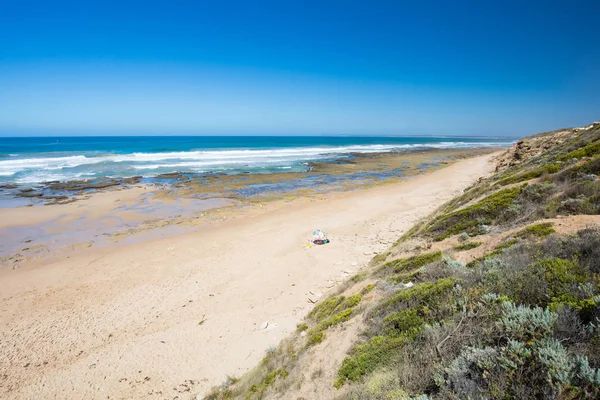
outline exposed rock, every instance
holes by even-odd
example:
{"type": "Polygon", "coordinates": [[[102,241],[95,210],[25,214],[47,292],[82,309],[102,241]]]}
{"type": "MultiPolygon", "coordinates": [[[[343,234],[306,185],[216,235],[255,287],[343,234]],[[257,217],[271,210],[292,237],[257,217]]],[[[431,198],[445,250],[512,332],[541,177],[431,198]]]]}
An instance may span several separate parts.
{"type": "Polygon", "coordinates": [[[59,190],[74,191],[90,189],[101,189],[120,185],[121,181],[110,178],[106,178],[92,181],[85,180],[62,182],[55,183],[48,185],[48,188],[52,190],[59,190]]]}
{"type": "Polygon", "coordinates": [[[188,179],[190,179],[188,175],[193,175],[193,173],[191,172],[174,172],[172,173],[166,173],[157,175],[156,178],[165,179],[190,180],[188,179]]]}
{"type": "Polygon", "coordinates": [[[40,198],[44,196],[45,195],[41,192],[33,192],[32,188],[31,190],[23,190],[19,193],[16,194],[17,197],[32,198],[40,198]]]}
{"type": "MultiPolygon", "coordinates": [[[[496,159],[497,163],[496,172],[502,171],[510,167],[521,164],[532,157],[539,156],[542,152],[577,136],[584,130],[588,128],[573,128],[550,132],[532,136],[520,140],[514,145],[496,159]]],[[[590,127],[594,127],[593,123],[590,127]]]]}
{"type": "Polygon", "coordinates": [[[135,177],[126,178],[122,179],[122,183],[130,185],[139,183],[142,179],[144,177],[140,176],[133,176],[135,177]]]}

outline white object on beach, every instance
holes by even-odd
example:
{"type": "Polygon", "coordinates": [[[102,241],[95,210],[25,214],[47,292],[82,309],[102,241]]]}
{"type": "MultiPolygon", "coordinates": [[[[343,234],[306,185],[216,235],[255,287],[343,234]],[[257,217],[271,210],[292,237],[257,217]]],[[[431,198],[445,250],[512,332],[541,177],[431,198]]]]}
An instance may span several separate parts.
{"type": "Polygon", "coordinates": [[[269,323],[266,321],[262,323],[259,328],[260,330],[264,330],[267,329],[268,325],[269,327],[269,323]]]}
{"type": "Polygon", "coordinates": [[[414,286],[413,282],[409,282],[405,284],[404,283],[404,288],[412,288],[414,286]]]}
{"type": "Polygon", "coordinates": [[[266,330],[269,331],[273,329],[275,329],[279,326],[275,323],[271,323],[266,330]]]}

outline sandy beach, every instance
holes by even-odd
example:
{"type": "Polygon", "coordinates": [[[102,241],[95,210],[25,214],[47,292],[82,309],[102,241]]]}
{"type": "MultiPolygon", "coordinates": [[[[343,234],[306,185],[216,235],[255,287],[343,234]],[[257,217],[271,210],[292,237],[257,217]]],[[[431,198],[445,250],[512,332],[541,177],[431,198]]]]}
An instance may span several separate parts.
{"type": "MultiPolygon", "coordinates": [[[[154,238],[134,243],[64,251],[58,257],[40,258],[13,269],[0,268],[0,397],[9,399],[68,398],[106,399],[163,399],[188,398],[224,381],[228,375],[240,375],[262,358],[268,348],[277,344],[313,306],[307,299],[317,297],[365,266],[375,254],[384,250],[408,228],[481,177],[493,171],[492,154],[456,161],[449,166],[395,183],[358,190],[278,201],[236,213],[183,234],[154,238]],[[328,233],[332,243],[325,246],[305,247],[311,233],[316,227],[328,233]]],[[[132,201],[137,192],[122,191],[97,195],[99,212],[103,201],[132,201]]],[[[78,202],[59,207],[78,207],[78,202]]],[[[33,221],[44,219],[31,213],[33,221]]]]}

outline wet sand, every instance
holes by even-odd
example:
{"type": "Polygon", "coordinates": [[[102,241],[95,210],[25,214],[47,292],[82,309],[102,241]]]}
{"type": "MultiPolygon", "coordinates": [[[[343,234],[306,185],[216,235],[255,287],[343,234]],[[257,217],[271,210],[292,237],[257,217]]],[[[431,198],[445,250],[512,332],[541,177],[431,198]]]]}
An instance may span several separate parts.
{"type": "MultiPolygon", "coordinates": [[[[0,397],[12,399],[45,398],[132,399],[162,399],[187,398],[220,383],[229,375],[239,375],[259,361],[268,347],[276,345],[313,306],[307,299],[319,291],[323,293],[364,266],[378,252],[382,251],[414,223],[493,169],[490,154],[460,161],[436,171],[411,177],[404,181],[352,191],[297,196],[229,212],[220,209],[214,212],[209,223],[196,225],[191,232],[121,244],[70,250],[20,263],[18,268],[0,268],[0,338],[0,397]],[[315,227],[329,233],[331,244],[309,248],[305,245],[315,227]]],[[[135,205],[144,187],[92,195],[94,218],[101,217],[118,202],[135,205]]],[[[87,203],[78,202],[57,206],[63,211],[45,211],[62,213],[70,206],[75,214],[67,213],[69,218],[76,218],[78,206],[85,208],[87,203]]],[[[46,221],[49,215],[35,217],[36,207],[30,208],[32,221],[46,221]]],[[[160,236],[161,228],[153,230],[160,236]]]]}
{"type": "Polygon", "coordinates": [[[8,190],[0,188],[0,268],[17,268],[36,259],[47,261],[63,257],[64,253],[101,246],[137,243],[154,238],[182,234],[246,212],[254,207],[261,207],[268,203],[304,197],[317,197],[334,192],[343,192],[396,182],[401,179],[436,169],[462,158],[489,153],[491,149],[456,149],[419,151],[404,153],[386,153],[360,154],[332,162],[311,163],[305,172],[263,174],[239,174],[235,175],[179,173],[164,174],[153,178],[100,179],[91,181],[51,182],[24,188],[16,186],[8,190]],[[67,197],[57,203],[54,197],[67,197]],[[21,207],[9,208],[16,201],[21,207]],[[31,206],[23,206],[23,200],[31,206]]]}

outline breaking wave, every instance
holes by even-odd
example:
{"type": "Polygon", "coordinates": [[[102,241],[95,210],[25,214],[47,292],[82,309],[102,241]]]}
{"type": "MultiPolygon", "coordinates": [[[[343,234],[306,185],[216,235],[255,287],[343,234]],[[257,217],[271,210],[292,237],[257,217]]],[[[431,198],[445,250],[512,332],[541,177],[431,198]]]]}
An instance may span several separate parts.
{"type": "Polygon", "coordinates": [[[394,144],[302,147],[267,149],[229,149],[200,151],[162,152],[153,153],[135,152],[128,154],[98,154],[58,155],[50,158],[47,153],[40,156],[23,154],[0,158],[0,176],[4,182],[31,183],[53,180],[69,180],[83,177],[116,176],[130,176],[137,175],[152,176],[167,172],[184,172],[231,171],[242,170],[252,172],[253,168],[263,170],[268,168],[292,170],[305,168],[303,163],[307,162],[340,158],[352,153],[368,153],[397,152],[428,148],[449,149],[453,148],[506,147],[508,142],[476,142],[448,141],[436,143],[394,144]]]}

